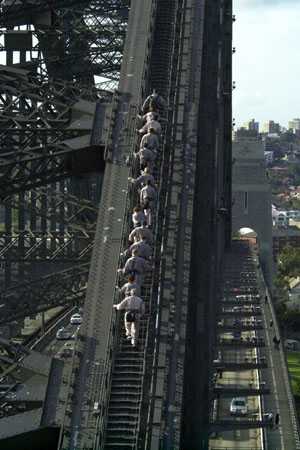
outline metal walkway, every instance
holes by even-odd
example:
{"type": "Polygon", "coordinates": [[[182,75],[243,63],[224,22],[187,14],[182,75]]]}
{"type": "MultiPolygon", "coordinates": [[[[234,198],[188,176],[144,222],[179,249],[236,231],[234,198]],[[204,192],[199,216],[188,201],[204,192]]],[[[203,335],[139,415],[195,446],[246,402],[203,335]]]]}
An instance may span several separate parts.
{"type": "MultiPolygon", "coordinates": [[[[139,344],[137,349],[133,349],[124,336],[123,320],[119,322],[118,331],[120,338],[114,350],[115,355],[111,377],[110,397],[108,406],[104,449],[108,450],[112,449],[133,450],[145,447],[148,408],[147,399],[150,394],[146,391],[150,385],[150,375],[148,371],[153,365],[153,333],[157,303],[157,297],[155,291],[155,281],[160,262],[162,236],[161,231],[166,213],[164,200],[166,195],[168,181],[165,175],[169,170],[169,151],[167,142],[166,129],[170,126],[172,113],[170,109],[163,118],[162,125],[163,131],[158,161],[154,170],[154,175],[159,194],[159,199],[152,229],[154,236],[154,271],[148,275],[142,288],[141,296],[145,303],[146,309],[146,314],[141,321],[139,344]]],[[[170,88],[170,80],[167,75],[167,67],[171,66],[171,62],[174,45],[174,33],[176,18],[177,1],[169,0],[157,4],[156,23],[154,41],[150,66],[150,83],[159,92],[163,92],[166,99],[170,88]]],[[[123,241],[127,242],[129,226],[125,226],[124,230],[125,234],[123,241]]],[[[133,177],[138,175],[137,168],[133,167],[133,177]]],[[[131,206],[136,205],[131,198],[131,206]]]]}
{"type": "Polygon", "coordinates": [[[130,171],[126,163],[126,159],[134,147],[136,122],[136,109],[140,103],[142,92],[145,88],[145,73],[149,59],[149,53],[151,46],[152,26],[154,11],[154,0],[146,0],[141,3],[139,0],[132,0],[130,14],[119,87],[119,92],[128,94],[128,100],[123,100],[124,113],[122,124],[122,132],[116,148],[112,148],[106,166],[104,178],[101,204],[99,210],[96,233],[84,311],[84,319],[80,332],[72,365],[72,374],[69,385],[69,392],[59,445],[60,449],[74,450],[96,448],[104,444],[101,432],[105,419],[109,382],[109,375],[112,363],[114,340],[118,332],[115,323],[112,307],[115,293],[116,275],[119,264],[120,250],[122,245],[123,225],[128,199],[127,190],[130,171]],[[97,416],[93,414],[93,406],[96,401],[100,404],[101,413],[97,416]]]}

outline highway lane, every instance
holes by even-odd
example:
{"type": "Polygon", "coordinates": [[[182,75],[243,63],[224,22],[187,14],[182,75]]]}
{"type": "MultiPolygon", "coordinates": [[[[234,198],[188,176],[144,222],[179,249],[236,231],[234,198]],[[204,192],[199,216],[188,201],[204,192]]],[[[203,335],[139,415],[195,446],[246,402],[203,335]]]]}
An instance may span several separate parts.
{"type": "MultiPolygon", "coordinates": [[[[79,325],[73,325],[69,323],[64,326],[64,330],[68,333],[70,333],[73,337],[66,339],[57,339],[56,337],[49,343],[45,349],[45,353],[50,356],[58,357],[59,359],[61,356],[60,354],[61,350],[65,347],[69,347],[70,349],[70,344],[74,344],[71,346],[74,348],[75,334],[76,334],[79,327],[79,325]]],[[[63,358],[64,360],[69,359],[67,358],[63,358]]]]}
{"type": "MultiPolygon", "coordinates": [[[[24,414],[24,421],[27,425],[27,412],[22,414],[22,410],[27,411],[33,406],[35,409],[38,401],[39,407],[43,403],[45,395],[45,387],[47,384],[47,373],[36,373],[22,367],[22,360],[17,364],[10,368],[14,377],[7,376],[5,381],[13,383],[14,380],[20,382],[16,389],[9,393],[1,399],[0,412],[0,418],[16,415],[24,414]]],[[[40,336],[35,336],[34,339],[30,340],[27,346],[32,350],[37,350],[41,351],[46,355],[52,357],[60,357],[61,350],[66,346],[74,349],[75,339],[61,340],[56,340],[56,331],[63,326],[72,335],[77,332],[78,325],[74,325],[70,324],[70,317],[77,309],[74,307],[68,311],[64,311],[52,321],[50,326],[44,335],[40,336]]],[[[65,362],[69,361],[73,353],[69,350],[69,356],[62,358],[65,362]]],[[[2,419],[1,424],[4,424],[2,419]]]]}
{"type": "MultiPolygon", "coordinates": [[[[223,432],[215,439],[211,439],[210,446],[211,449],[245,449],[262,450],[261,441],[261,430],[257,429],[252,429],[248,430],[238,430],[223,432]]],[[[257,370],[244,370],[242,371],[222,371],[222,379],[219,374],[217,381],[217,385],[226,387],[233,386],[237,388],[250,387],[258,387],[259,380],[257,370]]],[[[259,412],[259,402],[258,397],[233,394],[232,397],[224,398],[221,393],[218,402],[218,419],[232,418],[230,411],[230,406],[232,398],[241,396],[246,397],[249,410],[246,418],[256,417],[259,412]]],[[[252,359],[256,357],[256,349],[239,349],[238,346],[236,350],[223,350],[222,353],[223,360],[234,361],[240,361],[248,358],[252,359]]],[[[241,338],[254,337],[255,332],[241,332],[241,338]]],[[[224,339],[231,339],[233,334],[227,333],[222,333],[220,337],[224,339]]],[[[225,325],[232,325],[232,319],[225,319],[225,325]]],[[[235,420],[240,420],[237,416],[235,420]]]]}
{"type": "MultiPolygon", "coordinates": [[[[218,352],[218,357],[223,362],[240,363],[246,361],[257,361],[258,353],[256,347],[239,347],[238,342],[245,341],[263,337],[262,331],[257,330],[240,331],[242,327],[254,323],[261,323],[261,309],[253,297],[253,303],[256,307],[251,307],[251,297],[243,297],[243,305],[233,306],[238,299],[237,295],[243,290],[252,289],[253,295],[257,290],[257,283],[256,278],[253,274],[254,262],[250,257],[242,259],[236,257],[227,259],[224,274],[224,298],[221,304],[221,311],[227,310],[227,314],[220,318],[218,324],[218,342],[237,343],[231,346],[220,345],[218,352]],[[236,331],[222,331],[220,327],[231,328],[236,331]],[[242,315],[247,310],[248,318],[242,315]],[[226,306],[226,300],[230,302],[230,306],[226,306]],[[232,311],[232,315],[228,315],[228,311],[232,311]]],[[[215,375],[215,386],[224,387],[232,387],[236,389],[232,394],[219,392],[215,405],[215,415],[214,420],[230,419],[241,420],[242,416],[231,416],[230,407],[232,399],[238,397],[243,397],[247,399],[248,411],[245,418],[261,419],[261,404],[259,395],[239,394],[238,388],[259,388],[260,382],[258,368],[243,370],[237,366],[237,370],[219,370],[215,375]]],[[[223,431],[209,440],[210,450],[220,449],[237,450],[247,449],[256,450],[263,450],[263,432],[260,428],[255,429],[223,431]]]]}
{"type": "Polygon", "coordinates": [[[70,320],[71,315],[77,311],[77,307],[70,307],[69,309],[65,310],[51,321],[51,324],[47,325],[45,333],[41,335],[39,334],[30,339],[29,340],[26,346],[31,350],[42,352],[47,351],[50,345],[56,341],[56,333],[58,329],[68,325],[70,320]]]}

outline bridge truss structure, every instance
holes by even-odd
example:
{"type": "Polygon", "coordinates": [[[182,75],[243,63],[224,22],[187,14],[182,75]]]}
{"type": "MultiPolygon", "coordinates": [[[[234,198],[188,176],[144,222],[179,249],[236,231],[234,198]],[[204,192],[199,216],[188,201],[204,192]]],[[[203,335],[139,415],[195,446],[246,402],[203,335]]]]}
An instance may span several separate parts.
{"type": "MultiPolygon", "coordinates": [[[[155,227],[154,269],[145,282],[142,295],[146,305],[147,313],[141,324],[141,341],[137,350],[132,350],[123,337],[122,323],[111,307],[119,298],[115,285],[121,281],[116,270],[121,266],[120,253],[126,249],[130,226],[129,213],[136,199],[128,184],[128,176],[137,176],[137,169],[132,156],[138,145],[138,140],[122,127],[117,130],[118,137],[125,140],[125,146],[112,146],[110,158],[106,163],[103,188],[84,308],[84,318],[76,344],[61,430],[59,450],[92,449],[157,450],[162,449],[192,450],[208,448],[210,399],[207,393],[209,383],[208,362],[212,355],[213,334],[209,324],[213,322],[213,306],[224,248],[230,243],[231,118],[231,98],[232,12],[231,1],[146,0],[142,3],[132,0],[120,81],[120,110],[138,112],[147,94],[154,88],[167,99],[168,107],[165,117],[160,160],[156,172],[159,194],[155,227]],[[94,413],[94,403],[99,406],[98,414],[94,413]],[[133,164],[124,164],[125,159],[133,164]]],[[[131,128],[137,128],[135,120],[131,128]]]]}
{"type": "MultiPolygon", "coordinates": [[[[232,0],[2,0],[0,4],[0,166],[0,326],[54,307],[83,304],[83,322],[75,337],[75,348],[69,365],[53,359],[64,373],[61,387],[57,385],[57,371],[50,373],[43,410],[44,425],[59,424],[58,450],[208,450],[212,433],[239,429],[268,428],[268,417],[239,421],[218,417],[220,408],[233,393],[268,396],[265,403],[285,413],[283,420],[288,430],[278,434],[286,450],[300,448],[299,432],[282,349],[268,350],[265,343],[270,340],[268,328],[258,321],[240,321],[240,330],[258,333],[254,339],[239,339],[240,349],[252,349],[256,358],[234,361],[226,355],[238,342],[222,337],[234,327],[228,318],[236,313],[236,301],[242,317],[261,316],[276,319],[268,295],[262,312],[260,294],[265,288],[259,266],[255,268],[256,260],[246,256],[247,278],[240,270],[240,262],[234,261],[235,274],[228,262],[229,283],[222,283],[221,275],[225,252],[230,256],[231,241],[232,29],[232,0]],[[161,113],[162,131],[158,160],[154,172],[159,195],[152,226],[154,237],[153,264],[141,288],[146,311],[142,321],[138,348],[131,348],[123,333],[123,322],[112,306],[120,300],[122,253],[128,248],[128,235],[132,228],[130,215],[139,198],[128,179],[139,176],[139,167],[134,156],[139,147],[137,131],[143,100],[154,89],[165,98],[168,107],[161,113]],[[264,373],[265,380],[249,387],[220,384],[220,371],[272,369],[272,360],[278,361],[278,370],[264,373]],[[223,295],[220,289],[236,288],[246,289],[241,296],[223,295]],[[283,389],[281,398],[271,394],[276,384],[283,389]],[[218,315],[226,318],[216,323],[218,315]],[[44,423],[51,414],[51,424],[44,423]]],[[[9,376],[28,350],[1,338],[2,361],[9,376]]],[[[276,436],[268,430],[261,435],[272,447],[276,436]]],[[[247,254],[243,241],[237,245],[238,253],[247,254]]]]}
{"type": "MultiPolygon", "coordinates": [[[[44,277],[60,277],[60,273],[67,269],[76,276],[77,265],[88,261],[93,242],[97,217],[96,210],[100,200],[104,166],[104,153],[114,90],[118,83],[128,18],[129,2],[124,0],[86,1],[2,0],[0,7],[0,220],[1,231],[0,250],[2,257],[0,271],[2,299],[9,298],[15,285],[15,298],[22,292],[29,292],[28,300],[30,312],[41,310],[38,289],[31,296],[28,279],[42,287],[44,277]]],[[[45,309],[55,305],[54,299],[60,297],[58,284],[49,282],[48,286],[53,291],[44,302],[45,309]]],[[[65,298],[72,298],[72,283],[68,282],[70,296],[65,298]]]]}

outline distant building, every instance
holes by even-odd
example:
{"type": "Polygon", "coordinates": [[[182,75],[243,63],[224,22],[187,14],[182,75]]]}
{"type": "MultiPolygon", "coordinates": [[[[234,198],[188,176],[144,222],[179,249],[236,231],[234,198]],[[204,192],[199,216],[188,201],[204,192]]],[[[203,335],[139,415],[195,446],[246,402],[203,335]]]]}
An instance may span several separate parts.
{"type": "Polygon", "coordinates": [[[287,228],[289,225],[289,218],[286,213],[286,211],[281,211],[277,210],[274,214],[273,210],[272,213],[273,225],[280,228],[287,228]]]}
{"type": "Polygon", "coordinates": [[[238,128],[236,132],[234,134],[233,140],[235,140],[241,138],[255,138],[257,139],[259,135],[258,133],[259,132],[254,129],[250,129],[244,127],[238,128]]]}
{"type": "Polygon", "coordinates": [[[280,124],[279,123],[275,123],[273,120],[267,121],[269,122],[264,123],[263,128],[263,132],[268,134],[272,134],[274,133],[279,134],[281,130],[280,124]]]}
{"type": "Polygon", "coordinates": [[[274,158],[274,154],[273,151],[264,151],[265,161],[267,166],[273,163],[274,158]]]}
{"type": "Polygon", "coordinates": [[[259,131],[259,122],[256,122],[255,119],[252,119],[252,120],[245,122],[242,126],[242,128],[246,128],[244,129],[248,130],[257,132],[258,135],[259,131]]]}
{"type": "Polygon", "coordinates": [[[298,118],[296,118],[288,122],[288,129],[293,131],[295,133],[298,131],[300,131],[300,119],[298,118]]]}

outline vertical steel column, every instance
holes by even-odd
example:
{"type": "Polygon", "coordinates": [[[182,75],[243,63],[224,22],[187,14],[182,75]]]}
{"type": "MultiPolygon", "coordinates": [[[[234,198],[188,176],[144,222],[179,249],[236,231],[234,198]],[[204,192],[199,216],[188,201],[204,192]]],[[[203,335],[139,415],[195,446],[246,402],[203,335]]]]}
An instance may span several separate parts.
{"type": "MultiPolygon", "coordinates": [[[[9,236],[11,235],[12,225],[12,209],[10,205],[8,204],[5,208],[4,221],[5,219],[4,225],[5,233],[6,231],[5,245],[8,245],[10,243],[11,239],[9,236]]],[[[7,287],[11,284],[12,278],[12,266],[11,262],[9,258],[6,259],[4,266],[4,286],[7,287]]],[[[6,65],[9,65],[8,66],[13,64],[13,51],[11,50],[6,52],[6,65]]],[[[10,94],[9,93],[6,95],[10,97],[10,94]]]]}
{"type": "Polygon", "coordinates": [[[221,38],[220,27],[220,0],[203,0],[204,14],[203,53],[201,72],[200,100],[199,105],[198,151],[197,156],[193,222],[189,304],[187,327],[187,341],[186,346],[184,407],[181,450],[208,450],[210,396],[209,395],[210,382],[209,377],[209,366],[212,356],[214,333],[213,326],[214,322],[217,275],[216,263],[220,250],[215,240],[216,236],[216,200],[218,196],[217,163],[217,156],[222,150],[218,150],[216,137],[219,131],[219,112],[217,95],[218,89],[218,72],[219,42],[221,38]]]}
{"type": "Polygon", "coordinates": [[[224,0],[224,7],[225,11],[224,18],[224,81],[223,85],[224,93],[224,157],[224,189],[225,207],[228,211],[226,218],[226,234],[225,238],[226,248],[230,247],[231,243],[232,225],[231,226],[232,217],[231,219],[232,211],[232,51],[233,53],[232,44],[233,25],[232,6],[232,0],[224,0]]]}
{"type": "MultiPolygon", "coordinates": [[[[15,222],[15,217],[13,217],[13,230],[18,232],[21,231],[21,232],[25,230],[26,226],[25,212],[22,206],[24,202],[25,198],[25,192],[20,192],[18,195],[19,207],[17,211],[13,210],[18,216],[17,226],[17,230],[15,230],[16,223],[15,222]]],[[[25,267],[24,267],[26,263],[21,259],[24,257],[25,251],[24,234],[21,234],[19,241],[18,252],[20,256],[20,262],[15,264],[17,268],[17,276],[18,282],[22,282],[24,280],[25,272],[25,267]]],[[[23,49],[18,51],[19,55],[19,60],[21,65],[26,63],[26,50],[23,49]]],[[[25,100],[21,98],[20,102],[19,107],[20,114],[26,115],[26,107],[25,100]]],[[[24,136],[24,132],[20,132],[19,136],[20,144],[24,136]]]]}

